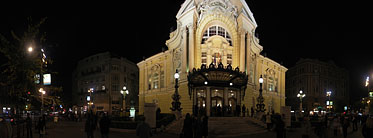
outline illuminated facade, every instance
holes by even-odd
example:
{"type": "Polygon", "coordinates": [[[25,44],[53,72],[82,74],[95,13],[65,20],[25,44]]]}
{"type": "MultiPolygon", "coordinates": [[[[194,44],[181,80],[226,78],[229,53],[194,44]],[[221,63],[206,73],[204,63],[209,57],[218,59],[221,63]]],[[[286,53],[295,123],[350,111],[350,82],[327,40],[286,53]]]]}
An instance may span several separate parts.
{"type": "Polygon", "coordinates": [[[177,29],[170,33],[170,39],[165,42],[169,49],[152,56],[138,63],[140,76],[139,81],[139,113],[142,114],[144,109],[144,103],[155,103],[160,107],[162,112],[171,112],[170,108],[172,100],[171,97],[175,90],[174,87],[175,79],[172,77],[177,69],[180,75],[179,84],[179,93],[181,96],[180,102],[183,109],[183,114],[193,112],[194,107],[203,108],[210,117],[214,114],[214,109],[219,106],[226,107],[232,107],[245,105],[249,109],[253,106],[255,109],[256,99],[259,94],[259,84],[258,80],[261,74],[264,78],[263,91],[267,111],[275,110],[275,112],[280,112],[280,107],[285,105],[285,74],[287,68],[268,58],[259,54],[264,49],[259,43],[259,39],[254,35],[257,25],[253,16],[248,6],[244,0],[185,0],[176,16],[177,20],[177,29]],[[196,75],[196,72],[202,72],[206,73],[201,75],[196,75]]]}

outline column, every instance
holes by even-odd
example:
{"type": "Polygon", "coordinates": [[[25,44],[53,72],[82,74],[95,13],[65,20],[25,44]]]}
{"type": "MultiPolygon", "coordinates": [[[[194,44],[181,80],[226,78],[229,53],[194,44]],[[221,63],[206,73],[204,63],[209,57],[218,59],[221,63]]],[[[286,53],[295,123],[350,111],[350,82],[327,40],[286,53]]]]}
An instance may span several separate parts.
{"type": "Polygon", "coordinates": [[[207,92],[206,101],[206,108],[207,116],[210,116],[211,111],[210,113],[211,105],[211,92],[210,87],[206,87],[206,94],[207,92]]]}
{"type": "MultiPolygon", "coordinates": [[[[189,70],[191,70],[195,67],[194,63],[195,59],[194,44],[194,30],[195,32],[193,24],[189,24],[188,26],[189,32],[189,48],[188,46],[189,50],[189,70]]],[[[197,65],[198,68],[201,65],[197,65]]]]}
{"type": "Polygon", "coordinates": [[[245,66],[244,68],[245,62],[244,63],[245,59],[245,42],[246,44],[245,40],[246,42],[245,37],[245,30],[243,29],[239,32],[241,33],[240,38],[240,48],[239,55],[240,53],[239,60],[239,67],[241,71],[245,71],[245,66]]]}
{"type": "Polygon", "coordinates": [[[223,93],[223,104],[224,106],[228,107],[228,87],[225,87],[223,93]]]}

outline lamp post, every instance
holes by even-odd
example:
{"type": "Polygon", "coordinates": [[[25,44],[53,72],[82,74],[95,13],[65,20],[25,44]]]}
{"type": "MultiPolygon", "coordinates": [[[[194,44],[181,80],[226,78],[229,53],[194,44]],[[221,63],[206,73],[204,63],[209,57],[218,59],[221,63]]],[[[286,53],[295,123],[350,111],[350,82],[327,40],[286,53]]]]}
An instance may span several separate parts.
{"type": "MultiPolygon", "coordinates": [[[[43,96],[45,93],[44,89],[43,88],[43,66],[44,64],[47,65],[47,58],[44,52],[44,50],[42,47],[40,50],[41,54],[40,52],[41,55],[40,70],[39,82],[40,86],[39,92],[41,92],[42,98],[42,104],[41,108],[43,108],[43,104],[44,104],[43,100],[43,96]]],[[[32,53],[34,49],[32,45],[30,45],[27,49],[28,52],[31,53],[32,53]]],[[[41,113],[43,114],[43,109],[41,109],[41,113]]]]}
{"type": "Polygon", "coordinates": [[[299,96],[300,100],[300,114],[302,114],[302,99],[306,96],[301,89],[297,95],[298,98],[299,96]]]}
{"type": "Polygon", "coordinates": [[[41,106],[41,114],[43,115],[44,101],[43,95],[47,92],[42,88],[40,88],[39,91],[41,94],[42,103],[41,106]]]}
{"type": "MultiPolygon", "coordinates": [[[[129,90],[125,88],[127,87],[125,86],[123,86],[122,90],[120,92],[122,96],[122,101],[121,108],[124,112],[125,110],[126,109],[122,109],[126,107],[122,105],[125,104],[125,99],[126,95],[130,94],[129,93],[129,90]]],[[[122,111],[121,113],[123,113],[122,111]]]]}
{"type": "Polygon", "coordinates": [[[264,99],[262,95],[262,90],[263,92],[262,87],[263,81],[262,74],[259,79],[260,88],[259,89],[259,97],[257,99],[258,104],[256,104],[256,111],[258,112],[262,112],[262,113],[266,111],[264,101],[264,99]]]}
{"type": "Polygon", "coordinates": [[[90,99],[88,103],[88,109],[92,111],[92,107],[93,103],[92,100],[93,102],[92,92],[93,94],[94,90],[95,89],[91,88],[88,90],[89,96],[90,94],[90,99]]]}
{"type": "Polygon", "coordinates": [[[332,107],[332,104],[330,103],[332,103],[330,99],[330,97],[332,93],[331,91],[327,91],[326,94],[326,95],[328,98],[327,102],[326,103],[328,112],[329,111],[330,111],[332,107]]]}
{"type": "Polygon", "coordinates": [[[172,96],[173,101],[172,103],[172,107],[170,109],[173,111],[179,111],[179,112],[183,109],[179,106],[181,105],[180,101],[179,101],[181,97],[178,93],[178,89],[179,85],[178,87],[179,74],[177,69],[174,75],[175,79],[175,92],[172,96]]]}

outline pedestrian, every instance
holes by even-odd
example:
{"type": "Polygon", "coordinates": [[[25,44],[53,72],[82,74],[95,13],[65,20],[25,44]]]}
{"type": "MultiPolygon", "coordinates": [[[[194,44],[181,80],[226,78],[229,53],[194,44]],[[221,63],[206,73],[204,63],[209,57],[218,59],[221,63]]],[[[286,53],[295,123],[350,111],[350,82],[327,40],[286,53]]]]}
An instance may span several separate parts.
{"type": "Polygon", "coordinates": [[[193,138],[193,122],[191,117],[189,113],[187,113],[185,118],[184,120],[184,124],[182,130],[181,137],[186,138],[193,138]]]}
{"type": "Polygon", "coordinates": [[[352,119],[353,127],[353,131],[358,131],[358,125],[357,127],[358,122],[357,115],[355,114],[352,119]]]}
{"type": "Polygon", "coordinates": [[[267,130],[270,131],[271,127],[271,122],[272,124],[271,118],[271,114],[270,116],[269,111],[266,116],[266,118],[267,130]]]}
{"type": "Polygon", "coordinates": [[[246,108],[244,103],[243,105],[242,108],[242,113],[244,118],[245,116],[246,108]]]}
{"type": "Polygon", "coordinates": [[[254,110],[252,106],[251,108],[251,116],[252,118],[254,114],[254,110]]]}
{"type": "Polygon", "coordinates": [[[277,138],[284,138],[284,134],[286,133],[284,133],[285,129],[284,130],[285,125],[283,120],[282,119],[280,115],[278,115],[276,121],[276,132],[277,138]]]}
{"type": "Polygon", "coordinates": [[[11,138],[12,136],[12,128],[10,122],[6,121],[5,119],[0,117],[0,136],[4,137],[5,138],[11,138]]]}
{"type": "Polygon", "coordinates": [[[347,137],[347,130],[350,125],[349,122],[348,118],[345,118],[343,121],[342,129],[344,137],[345,138],[347,137]]]}
{"type": "Polygon", "coordinates": [[[196,129],[194,138],[202,138],[202,120],[201,115],[198,115],[197,120],[197,128],[196,129]]]}
{"type": "Polygon", "coordinates": [[[32,131],[32,119],[30,117],[30,113],[27,113],[26,123],[27,137],[28,138],[33,138],[32,131]]]}
{"type": "Polygon", "coordinates": [[[364,137],[365,138],[372,138],[373,136],[373,118],[367,118],[366,121],[367,122],[363,122],[362,133],[362,134],[364,137]]]}
{"type": "Polygon", "coordinates": [[[147,119],[144,117],[143,117],[142,121],[139,123],[136,129],[136,135],[140,137],[141,138],[149,138],[151,135],[152,137],[150,125],[144,121],[147,119]]]}
{"type": "Polygon", "coordinates": [[[101,132],[101,137],[104,138],[108,138],[109,134],[109,130],[111,121],[110,120],[105,113],[103,113],[103,117],[101,119],[99,123],[101,132]]]}
{"type": "Polygon", "coordinates": [[[46,127],[46,124],[44,116],[42,117],[40,117],[38,122],[37,127],[39,134],[39,138],[43,138],[46,132],[45,133],[46,129],[45,131],[46,127]]]}
{"type": "Polygon", "coordinates": [[[303,121],[302,128],[303,126],[302,138],[309,138],[309,133],[310,127],[311,125],[309,120],[310,120],[308,115],[305,115],[303,121]]]}
{"type": "Polygon", "coordinates": [[[87,138],[94,138],[94,134],[95,126],[93,117],[91,113],[90,114],[89,113],[86,121],[85,124],[85,131],[87,135],[87,138]]]}
{"type": "Polygon", "coordinates": [[[202,136],[203,138],[207,138],[208,134],[208,117],[205,115],[203,115],[202,124],[202,136]]]}
{"type": "Polygon", "coordinates": [[[335,137],[338,136],[338,129],[340,128],[340,124],[339,120],[341,120],[337,117],[334,117],[333,121],[332,119],[332,124],[331,125],[333,128],[334,135],[335,137]]]}

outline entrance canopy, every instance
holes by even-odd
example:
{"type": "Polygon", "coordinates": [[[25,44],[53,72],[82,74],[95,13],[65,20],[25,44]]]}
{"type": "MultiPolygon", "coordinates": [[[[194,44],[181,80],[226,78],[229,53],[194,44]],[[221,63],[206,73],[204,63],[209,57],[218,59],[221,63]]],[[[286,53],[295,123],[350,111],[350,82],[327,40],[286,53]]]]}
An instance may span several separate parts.
{"type": "Polygon", "coordinates": [[[200,69],[197,69],[193,68],[193,71],[188,73],[188,83],[190,99],[193,92],[194,88],[201,87],[229,87],[238,89],[241,91],[243,90],[242,96],[242,100],[245,95],[245,92],[246,86],[248,82],[248,76],[245,72],[240,72],[238,67],[233,70],[231,65],[230,64],[226,67],[225,68],[221,62],[217,67],[212,63],[207,68],[205,64],[202,64],[200,69]]]}

